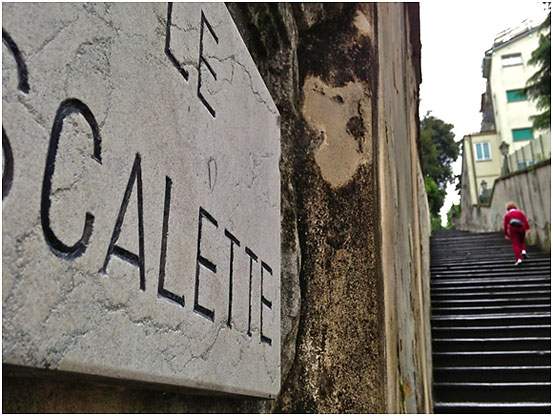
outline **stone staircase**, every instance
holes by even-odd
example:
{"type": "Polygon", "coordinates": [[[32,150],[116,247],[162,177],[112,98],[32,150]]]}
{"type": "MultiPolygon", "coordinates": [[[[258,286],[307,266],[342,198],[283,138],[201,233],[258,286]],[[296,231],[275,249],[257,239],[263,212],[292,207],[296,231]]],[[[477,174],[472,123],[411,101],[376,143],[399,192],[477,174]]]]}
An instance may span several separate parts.
{"type": "Polygon", "coordinates": [[[530,246],[528,252],[530,259],[514,267],[514,256],[510,244],[501,233],[472,233],[454,230],[439,230],[433,232],[431,240],[431,282],[434,409],[436,413],[551,413],[551,261],[549,253],[542,253],[530,246]]]}

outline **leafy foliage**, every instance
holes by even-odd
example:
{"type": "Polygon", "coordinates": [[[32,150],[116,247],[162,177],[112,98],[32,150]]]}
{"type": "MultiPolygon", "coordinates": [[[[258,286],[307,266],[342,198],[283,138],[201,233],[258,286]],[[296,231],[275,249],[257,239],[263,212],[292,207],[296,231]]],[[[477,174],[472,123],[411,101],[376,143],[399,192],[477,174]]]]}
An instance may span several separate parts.
{"type": "Polygon", "coordinates": [[[420,132],[423,168],[423,172],[425,179],[425,185],[430,209],[433,228],[440,228],[439,212],[444,202],[447,184],[453,182],[455,176],[450,165],[456,160],[459,155],[459,143],[454,141],[453,125],[445,122],[433,116],[428,112],[420,123],[420,132]]]}
{"type": "Polygon", "coordinates": [[[528,79],[525,91],[528,96],[536,102],[536,107],[540,110],[544,110],[539,114],[531,117],[534,129],[545,129],[550,128],[551,122],[551,11],[540,27],[546,34],[540,34],[538,47],[532,53],[531,58],[528,62],[530,64],[538,66],[538,70],[528,79]]]}
{"type": "Polygon", "coordinates": [[[438,215],[431,214],[431,229],[434,230],[441,229],[443,228],[441,224],[441,217],[438,215]]]}
{"type": "Polygon", "coordinates": [[[457,159],[459,152],[459,144],[454,141],[453,125],[445,122],[433,116],[428,112],[421,121],[420,129],[423,164],[423,171],[425,175],[432,178],[438,185],[440,189],[445,189],[445,186],[455,178],[450,165],[457,159]]]}
{"type": "Polygon", "coordinates": [[[430,212],[435,215],[438,215],[440,210],[443,205],[446,193],[446,189],[440,189],[438,185],[433,178],[426,176],[425,179],[425,186],[429,204],[430,212]]]}

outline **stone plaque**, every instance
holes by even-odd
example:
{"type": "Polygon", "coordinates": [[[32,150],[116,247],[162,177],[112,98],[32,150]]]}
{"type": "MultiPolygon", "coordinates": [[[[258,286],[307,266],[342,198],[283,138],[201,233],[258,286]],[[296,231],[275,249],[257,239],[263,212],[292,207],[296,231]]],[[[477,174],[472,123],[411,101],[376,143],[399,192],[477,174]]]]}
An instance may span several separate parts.
{"type": "Polygon", "coordinates": [[[279,114],[225,6],[220,3],[135,3],[3,3],[2,114],[3,151],[2,206],[3,363],[12,365],[253,396],[276,397],[280,386],[280,188],[279,170],[280,142],[279,114]]]}

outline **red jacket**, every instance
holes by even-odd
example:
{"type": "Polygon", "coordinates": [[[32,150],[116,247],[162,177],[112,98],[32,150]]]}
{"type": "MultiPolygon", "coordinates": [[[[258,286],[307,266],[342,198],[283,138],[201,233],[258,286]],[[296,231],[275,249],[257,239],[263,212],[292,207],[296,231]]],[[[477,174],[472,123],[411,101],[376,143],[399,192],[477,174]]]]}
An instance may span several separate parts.
{"type": "Polygon", "coordinates": [[[504,231],[505,235],[509,235],[509,230],[512,226],[513,230],[524,231],[528,230],[530,228],[527,219],[525,215],[522,211],[515,209],[510,209],[504,216],[504,231]],[[524,225],[521,227],[515,227],[510,225],[510,221],[513,219],[519,220],[524,225]]]}

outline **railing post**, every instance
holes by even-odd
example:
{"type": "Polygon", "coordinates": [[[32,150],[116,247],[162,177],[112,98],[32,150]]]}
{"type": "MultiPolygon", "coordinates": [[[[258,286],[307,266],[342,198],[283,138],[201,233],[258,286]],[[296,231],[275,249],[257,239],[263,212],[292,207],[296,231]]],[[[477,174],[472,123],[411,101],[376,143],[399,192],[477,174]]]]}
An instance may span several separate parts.
{"type": "Polygon", "coordinates": [[[533,146],[533,141],[534,140],[530,141],[531,159],[532,157],[531,163],[532,165],[536,163],[536,159],[533,146]]]}
{"type": "Polygon", "coordinates": [[[522,157],[524,163],[524,167],[528,166],[527,165],[527,161],[524,149],[525,149],[526,146],[522,146],[524,147],[521,147],[522,157]]]}

